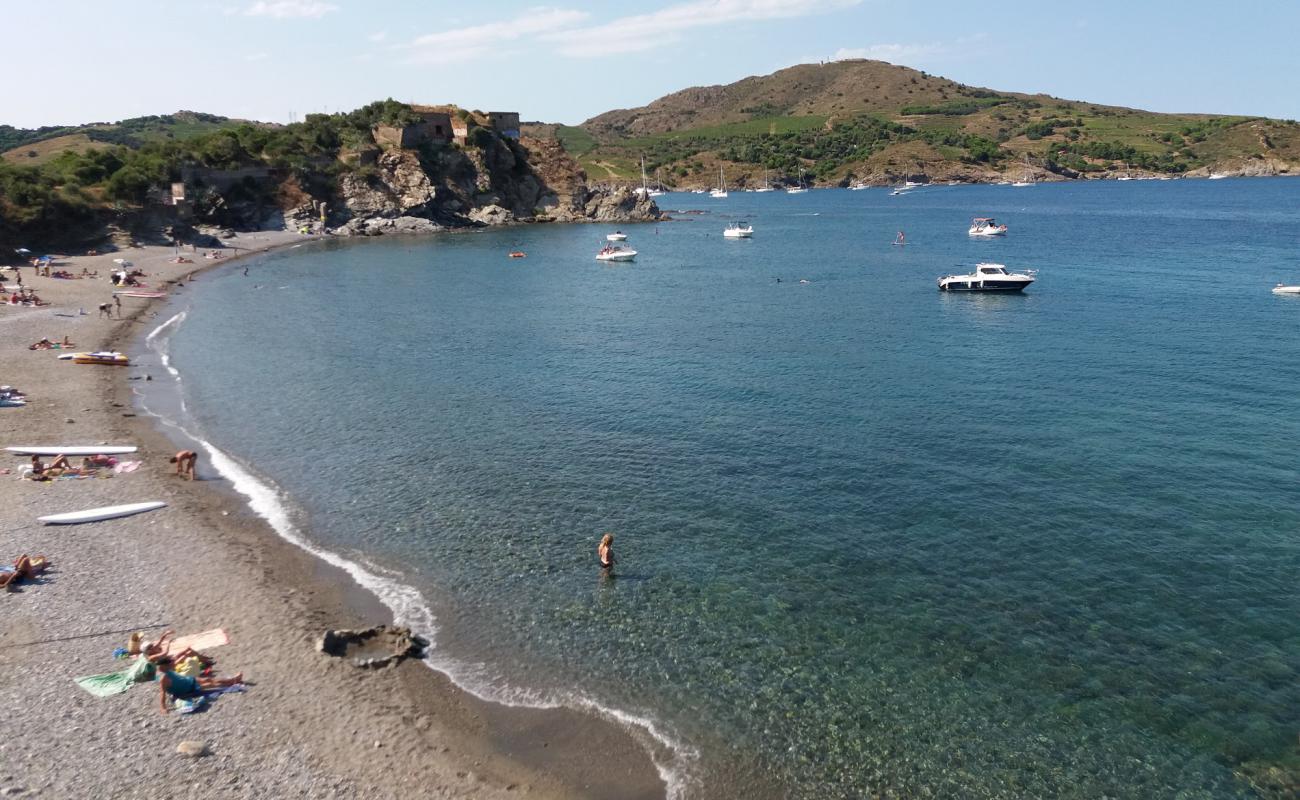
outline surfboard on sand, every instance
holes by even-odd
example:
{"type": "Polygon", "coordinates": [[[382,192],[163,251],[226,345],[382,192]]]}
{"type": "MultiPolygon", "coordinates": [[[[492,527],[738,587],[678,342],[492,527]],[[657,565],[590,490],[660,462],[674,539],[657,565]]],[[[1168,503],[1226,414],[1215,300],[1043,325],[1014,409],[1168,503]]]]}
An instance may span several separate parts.
{"type": "Polygon", "coordinates": [[[47,524],[76,524],[100,521],[133,515],[165,507],[167,503],[159,501],[146,502],[95,508],[81,511],[50,515],[38,517],[38,521],[47,524]]]}
{"type": "Polygon", "coordinates": [[[67,446],[12,446],[5,448],[9,452],[20,455],[54,456],[61,455],[69,456],[120,455],[134,453],[139,449],[135,446],[115,445],[69,445],[67,446]]]}

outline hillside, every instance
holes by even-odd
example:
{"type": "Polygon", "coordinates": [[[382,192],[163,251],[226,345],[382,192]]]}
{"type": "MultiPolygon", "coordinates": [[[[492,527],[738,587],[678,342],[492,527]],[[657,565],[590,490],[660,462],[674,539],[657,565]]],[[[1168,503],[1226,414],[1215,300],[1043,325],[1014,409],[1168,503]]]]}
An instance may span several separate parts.
{"type": "Polygon", "coordinates": [[[692,188],[713,185],[721,165],[733,187],[755,186],[768,176],[773,183],[794,183],[802,170],[813,184],[840,185],[850,182],[887,183],[905,179],[995,181],[1031,175],[1037,179],[1060,180],[1092,177],[1202,175],[1212,172],[1251,175],[1289,174],[1300,171],[1300,127],[1293,121],[1194,114],[1167,114],[970,86],[880,61],[849,60],[797,66],[723,86],[693,87],[663,97],[643,107],[606,112],[577,126],[539,126],[537,134],[556,137],[594,179],[621,182],[640,180],[640,158],[670,186],[692,188]]]}
{"type": "Polygon", "coordinates": [[[68,128],[0,131],[12,141],[23,141],[0,160],[0,264],[19,248],[96,246],[110,236],[116,240],[169,240],[201,226],[241,229],[327,230],[338,235],[370,235],[527,221],[626,221],[658,218],[654,202],[627,189],[589,188],[579,166],[554,139],[534,140],[497,127],[489,115],[454,109],[466,132],[453,140],[446,111],[432,112],[388,99],[346,113],[308,115],[305,121],[279,127],[190,113],[68,128]],[[442,123],[435,130],[426,113],[442,123]]]}
{"type": "Polygon", "coordinates": [[[138,117],[112,123],[97,122],[74,126],[50,126],[33,129],[23,129],[0,124],[0,156],[11,162],[30,164],[41,163],[65,149],[73,149],[79,152],[114,145],[138,147],[148,142],[167,140],[182,140],[242,124],[247,121],[190,111],[179,111],[173,114],[138,117]]]}

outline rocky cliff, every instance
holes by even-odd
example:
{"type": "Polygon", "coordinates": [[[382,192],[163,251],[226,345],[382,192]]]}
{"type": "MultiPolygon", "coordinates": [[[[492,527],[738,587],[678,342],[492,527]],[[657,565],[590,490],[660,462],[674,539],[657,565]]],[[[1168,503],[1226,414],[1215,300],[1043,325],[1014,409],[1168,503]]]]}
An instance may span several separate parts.
{"type": "Polygon", "coordinates": [[[652,200],[624,188],[591,188],[584,173],[556,142],[531,139],[519,141],[483,133],[472,146],[428,145],[419,149],[388,149],[377,155],[372,164],[342,173],[328,196],[301,198],[283,212],[286,228],[323,227],[342,235],[370,235],[528,222],[615,222],[653,220],[662,216],[652,200]]]}

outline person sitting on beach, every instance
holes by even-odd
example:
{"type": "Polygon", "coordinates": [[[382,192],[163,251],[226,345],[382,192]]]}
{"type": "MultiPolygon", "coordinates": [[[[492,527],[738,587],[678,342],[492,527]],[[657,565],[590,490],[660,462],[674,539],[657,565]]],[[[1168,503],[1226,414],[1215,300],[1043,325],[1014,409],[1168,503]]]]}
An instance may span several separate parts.
{"type": "Polygon", "coordinates": [[[176,473],[179,476],[185,476],[191,481],[195,479],[195,468],[198,456],[196,452],[189,450],[184,450],[179,452],[174,456],[169,459],[169,463],[173,463],[177,464],[176,473]]]}
{"type": "Polygon", "coordinates": [[[612,533],[605,533],[600,542],[597,549],[598,557],[601,569],[607,572],[611,572],[616,562],[612,547],[614,537],[612,533]]]}
{"type": "Polygon", "coordinates": [[[171,656],[164,656],[153,662],[159,671],[160,699],[160,708],[163,714],[169,713],[168,695],[178,699],[192,699],[205,692],[242,683],[244,679],[241,672],[232,677],[221,679],[200,677],[194,678],[178,674],[174,671],[175,661],[171,656]]]}

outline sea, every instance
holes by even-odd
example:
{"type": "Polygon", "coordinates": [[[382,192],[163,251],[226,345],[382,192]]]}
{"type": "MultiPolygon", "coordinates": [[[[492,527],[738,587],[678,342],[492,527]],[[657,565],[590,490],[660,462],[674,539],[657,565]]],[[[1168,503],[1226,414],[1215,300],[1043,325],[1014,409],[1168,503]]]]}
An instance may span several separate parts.
{"type": "Polygon", "coordinates": [[[581,707],[627,726],[650,752],[673,797],[1279,798],[1300,776],[1300,484],[1300,297],[1271,294],[1275,283],[1300,283],[1300,179],[1278,178],[923,187],[896,197],[884,189],[661,196],[674,221],[623,226],[636,261],[602,264],[593,257],[614,225],[537,225],[431,236],[313,242],[203,274],[164,306],[146,345],[158,375],[141,402],[204,449],[200,475],[231,482],[280,533],[345,568],[433,643],[430,662],[472,693],[516,705],[581,707]],[[946,294],[935,280],[980,262],[1034,271],[1035,282],[1020,295],[946,294]],[[972,216],[991,216],[1010,227],[1002,239],[966,235],[972,216]],[[604,532],[615,534],[616,574],[602,575],[594,550],[604,532]],[[722,229],[737,220],[753,224],[752,240],[726,240],[722,229]]]}

